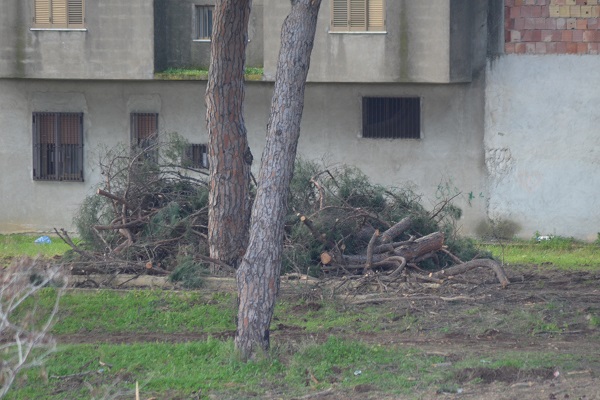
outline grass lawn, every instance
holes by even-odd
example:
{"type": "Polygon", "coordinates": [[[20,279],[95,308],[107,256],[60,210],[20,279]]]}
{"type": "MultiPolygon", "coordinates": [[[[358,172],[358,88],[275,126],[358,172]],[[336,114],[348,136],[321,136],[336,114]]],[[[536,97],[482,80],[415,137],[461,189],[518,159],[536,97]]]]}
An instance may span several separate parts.
{"type": "Polygon", "coordinates": [[[516,265],[536,266],[561,269],[562,270],[583,270],[590,271],[600,269],[600,244],[596,243],[590,244],[586,244],[567,238],[556,237],[549,240],[538,241],[519,241],[509,242],[505,244],[482,244],[481,247],[486,250],[491,252],[493,256],[505,264],[516,265]]]}
{"type": "Polygon", "coordinates": [[[38,257],[49,258],[63,254],[71,248],[57,237],[52,235],[48,235],[52,243],[47,244],[43,243],[35,243],[35,240],[47,234],[13,234],[11,235],[0,235],[0,266],[5,266],[12,258],[24,256],[34,258],[38,257]]]}
{"type": "MultiPolygon", "coordinates": [[[[340,299],[308,293],[283,296],[278,302],[271,327],[272,349],[262,357],[249,363],[238,361],[231,336],[235,330],[236,304],[234,293],[221,292],[145,290],[69,290],[62,294],[59,311],[52,331],[59,343],[57,350],[41,366],[27,370],[18,377],[6,399],[25,399],[134,398],[135,382],[139,383],[142,399],[202,399],[295,398],[331,390],[341,399],[420,398],[420,393],[458,393],[467,387],[483,388],[489,373],[497,380],[501,372],[513,371],[517,379],[529,379],[532,383],[551,378],[555,370],[564,375],[589,371],[600,372],[600,356],[593,343],[600,343],[600,309],[592,296],[598,284],[593,271],[600,270],[600,256],[597,245],[548,241],[544,243],[514,243],[510,245],[481,245],[509,264],[519,264],[519,269],[548,270],[564,279],[569,272],[586,273],[586,277],[567,290],[563,279],[555,286],[550,279],[517,284],[499,292],[496,285],[489,285],[483,294],[471,293],[467,297],[484,300],[446,302],[437,300],[436,288],[416,295],[426,300],[409,302],[353,305],[340,299]],[[557,347],[550,346],[556,340],[563,344],[557,347]],[[568,337],[573,343],[571,347],[563,340],[568,337]],[[522,266],[533,263],[541,268],[522,266]]],[[[69,248],[55,240],[47,247],[33,244],[34,236],[10,235],[0,237],[0,257],[5,260],[21,255],[52,257],[69,248]]],[[[44,288],[36,298],[24,303],[15,318],[29,317],[27,312],[35,309],[40,316],[50,311],[57,294],[55,288],[44,288]]]]}

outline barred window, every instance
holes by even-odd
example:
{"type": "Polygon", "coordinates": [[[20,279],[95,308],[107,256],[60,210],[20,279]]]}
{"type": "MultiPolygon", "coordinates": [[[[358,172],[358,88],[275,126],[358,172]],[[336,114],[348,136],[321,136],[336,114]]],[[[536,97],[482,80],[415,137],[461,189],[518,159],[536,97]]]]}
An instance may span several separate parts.
{"type": "Polygon", "coordinates": [[[388,138],[411,139],[419,139],[421,127],[420,97],[365,97],[363,100],[363,131],[362,136],[365,138],[388,138]]]}
{"type": "Polygon", "coordinates": [[[83,181],[83,113],[59,113],[37,112],[33,114],[33,180],[83,181]]]}
{"type": "Polygon", "coordinates": [[[201,6],[197,5],[195,8],[195,12],[194,21],[195,25],[194,30],[194,39],[199,40],[210,40],[212,35],[213,21],[213,14],[214,6],[201,6]]]}
{"type": "Polygon", "coordinates": [[[331,23],[330,27],[331,31],[385,31],[385,0],[331,0],[331,23]]]}
{"type": "Polygon", "coordinates": [[[130,132],[132,148],[133,148],[146,154],[145,160],[149,158],[155,161],[158,161],[158,150],[156,147],[158,140],[158,113],[130,113],[130,132]]]}
{"type": "Polygon", "coordinates": [[[83,28],[84,26],[85,4],[84,0],[35,0],[34,13],[34,28],[64,28],[68,29],[83,28]]]}
{"type": "Polygon", "coordinates": [[[208,169],[208,148],[206,144],[189,144],[186,148],[184,156],[184,165],[199,169],[208,169]]]}

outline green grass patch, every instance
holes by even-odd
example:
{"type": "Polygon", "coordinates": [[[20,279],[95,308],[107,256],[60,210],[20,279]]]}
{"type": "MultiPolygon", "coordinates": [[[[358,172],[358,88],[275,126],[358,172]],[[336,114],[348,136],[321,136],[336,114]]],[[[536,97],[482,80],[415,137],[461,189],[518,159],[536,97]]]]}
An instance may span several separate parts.
{"type": "Polygon", "coordinates": [[[361,386],[387,395],[408,395],[431,387],[446,388],[459,386],[456,377],[467,368],[497,369],[511,367],[524,371],[542,368],[556,368],[562,372],[575,369],[587,361],[578,356],[545,352],[509,352],[480,354],[449,363],[441,356],[431,356],[416,348],[406,349],[399,346],[385,346],[331,337],[323,343],[301,343],[294,346],[276,345],[270,355],[254,362],[244,363],[238,360],[232,341],[207,340],[180,344],[150,343],[122,345],[75,345],[63,346],[48,359],[44,368],[30,370],[19,379],[7,399],[32,399],[90,398],[99,393],[124,393],[133,389],[136,381],[140,383],[142,398],[189,398],[193,393],[203,398],[236,399],[247,398],[260,398],[269,393],[285,394],[286,398],[335,387],[337,391],[352,391],[361,386]],[[83,374],[78,377],[68,378],[72,374],[83,374]]]}
{"type": "Polygon", "coordinates": [[[535,241],[519,241],[502,244],[480,244],[481,248],[491,252],[494,257],[502,261],[506,264],[531,266],[533,265],[564,270],[598,270],[600,267],[600,247],[597,243],[589,244],[579,242],[573,239],[567,238],[557,237],[549,240],[535,241]]]}
{"type": "MultiPolygon", "coordinates": [[[[170,68],[164,71],[155,73],[155,79],[174,80],[208,80],[208,69],[182,68],[170,68]]],[[[245,73],[245,80],[261,80],[263,76],[263,68],[246,68],[245,73]]]]}
{"type": "Polygon", "coordinates": [[[9,235],[0,235],[0,258],[2,265],[6,264],[8,260],[17,257],[23,257],[25,256],[34,258],[39,257],[50,258],[59,255],[63,255],[66,251],[71,250],[69,246],[56,236],[49,236],[51,240],[51,244],[41,244],[35,243],[35,240],[44,234],[11,234],[9,235]]]}
{"type": "MultiPolygon", "coordinates": [[[[199,292],[174,292],[155,290],[139,290],[125,291],[100,290],[96,291],[71,291],[64,294],[60,301],[60,309],[56,324],[53,328],[53,334],[67,334],[91,332],[96,333],[185,333],[193,332],[212,333],[235,330],[234,322],[236,311],[232,295],[219,293],[211,295],[203,295],[199,292]]],[[[50,289],[43,291],[44,307],[51,307],[55,292],[50,289]]]]}

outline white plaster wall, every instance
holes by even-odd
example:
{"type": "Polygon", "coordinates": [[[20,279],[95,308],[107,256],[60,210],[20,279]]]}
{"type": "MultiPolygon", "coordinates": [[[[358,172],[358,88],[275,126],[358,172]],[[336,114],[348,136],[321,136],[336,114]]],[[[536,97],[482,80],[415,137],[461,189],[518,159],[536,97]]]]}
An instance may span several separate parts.
{"type": "MultiPolygon", "coordinates": [[[[103,148],[129,142],[129,112],[158,112],[160,131],[176,132],[197,143],[205,143],[207,139],[204,96],[206,81],[77,81],[0,79],[0,228],[0,232],[42,230],[46,231],[56,227],[71,228],[73,213],[86,195],[93,192],[96,184],[102,179],[96,166],[97,156],[103,148]],[[37,111],[67,111],[84,113],[84,182],[45,182],[32,180],[32,152],[31,113],[37,111]]],[[[412,185],[419,194],[424,194],[424,205],[431,208],[444,197],[462,192],[456,201],[465,213],[460,222],[464,233],[472,233],[474,225],[485,217],[485,167],[483,147],[483,78],[472,83],[447,85],[387,84],[336,84],[310,83],[307,88],[302,130],[298,151],[305,158],[356,165],[379,183],[397,186],[412,185]],[[420,96],[422,105],[422,140],[365,139],[361,137],[362,96],[420,96]]],[[[267,82],[248,82],[244,117],[255,161],[253,167],[257,171],[264,145],[269,108],[273,85],[267,82]]]]}
{"type": "Polygon", "coordinates": [[[493,218],[508,218],[520,223],[523,229],[520,234],[528,238],[536,232],[594,240],[600,230],[600,72],[600,57],[593,55],[586,56],[548,55],[508,55],[488,62],[487,73],[485,119],[485,144],[486,164],[489,175],[489,194],[488,215],[493,218]]]}

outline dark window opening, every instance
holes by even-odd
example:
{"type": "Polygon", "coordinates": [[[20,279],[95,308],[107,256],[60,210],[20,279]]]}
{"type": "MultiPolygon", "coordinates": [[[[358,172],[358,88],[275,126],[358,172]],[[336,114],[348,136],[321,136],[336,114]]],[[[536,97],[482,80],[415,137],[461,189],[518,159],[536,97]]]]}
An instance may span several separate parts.
{"type": "Polygon", "coordinates": [[[203,169],[208,169],[208,149],[206,144],[189,144],[186,148],[184,159],[184,165],[192,168],[203,169]]]}
{"type": "Polygon", "coordinates": [[[158,113],[131,113],[130,118],[131,140],[132,147],[136,150],[145,154],[144,159],[158,160],[158,151],[157,147],[158,141],[158,113]]]}
{"type": "Polygon", "coordinates": [[[416,97],[403,97],[399,98],[377,97],[365,97],[363,100],[363,123],[362,136],[365,138],[387,138],[410,139],[420,139],[420,125],[421,118],[420,111],[420,98],[416,97]]]}
{"type": "Polygon", "coordinates": [[[194,33],[195,31],[194,39],[199,40],[210,40],[212,35],[213,21],[213,6],[195,6],[195,26],[194,33]]]}
{"type": "Polygon", "coordinates": [[[83,113],[51,113],[35,112],[33,116],[33,180],[83,181],[83,113]]]}

